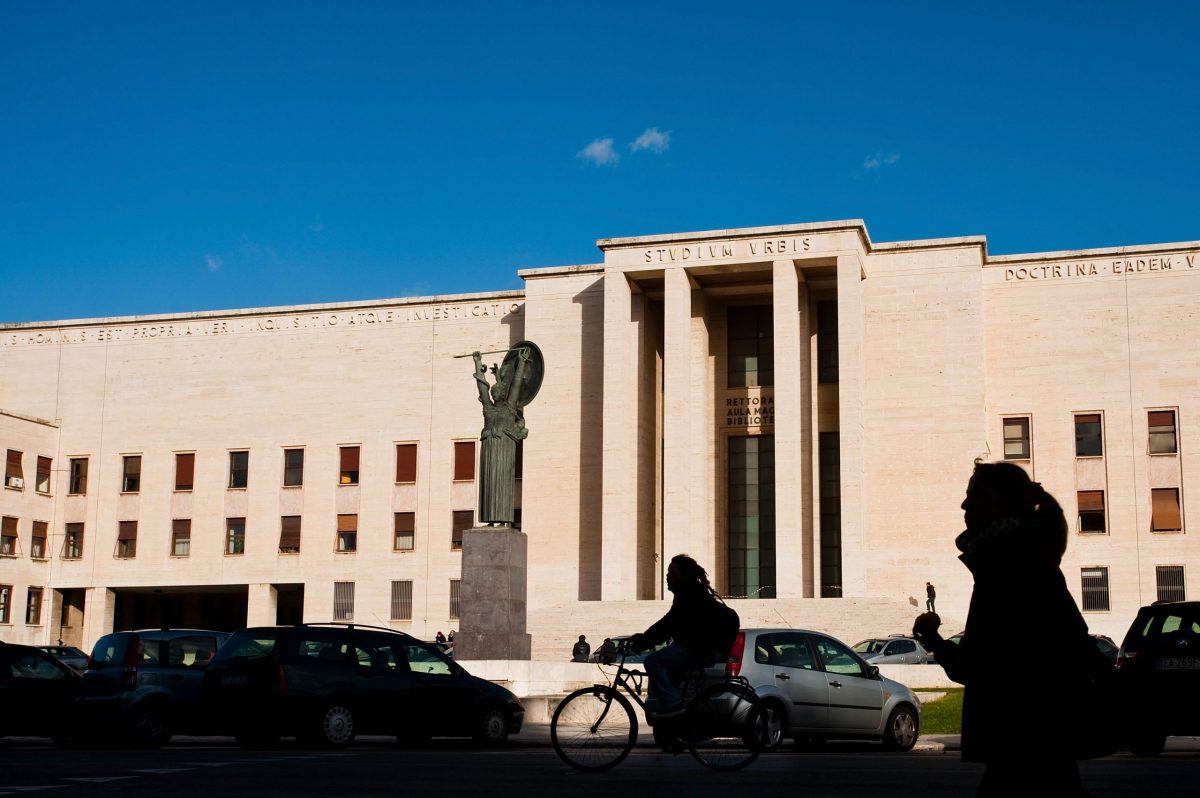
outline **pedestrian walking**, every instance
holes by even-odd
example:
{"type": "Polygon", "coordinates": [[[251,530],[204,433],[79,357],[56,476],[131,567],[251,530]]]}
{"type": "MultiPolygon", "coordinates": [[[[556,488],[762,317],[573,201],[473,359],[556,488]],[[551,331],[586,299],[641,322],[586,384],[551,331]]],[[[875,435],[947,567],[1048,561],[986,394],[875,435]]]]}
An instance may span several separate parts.
{"type": "Polygon", "coordinates": [[[927,596],[926,605],[926,611],[931,613],[936,612],[935,606],[936,594],[936,590],[932,583],[927,581],[926,586],[926,592],[927,596]]]}

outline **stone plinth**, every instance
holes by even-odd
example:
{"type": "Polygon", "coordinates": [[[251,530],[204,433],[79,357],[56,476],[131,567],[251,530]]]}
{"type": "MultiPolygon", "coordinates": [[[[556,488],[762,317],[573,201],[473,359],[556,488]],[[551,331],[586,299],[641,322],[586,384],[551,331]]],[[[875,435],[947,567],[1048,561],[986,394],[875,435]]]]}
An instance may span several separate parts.
{"type": "Polygon", "coordinates": [[[531,656],[531,636],[526,632],[527,604],[527,536],[519,530],[502,527],[482,527],[465,530],[463,534],[462,573],[459,589],[460,626],[455,638],[455,658],[461,660],[529,660],[531,656]]]}

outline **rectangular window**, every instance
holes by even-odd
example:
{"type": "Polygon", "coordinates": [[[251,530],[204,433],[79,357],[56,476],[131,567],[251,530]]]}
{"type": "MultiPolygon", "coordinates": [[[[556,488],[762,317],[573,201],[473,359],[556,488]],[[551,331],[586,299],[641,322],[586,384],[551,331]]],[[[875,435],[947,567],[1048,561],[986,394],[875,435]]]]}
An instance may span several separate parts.
{"type": "Polygon", "coordinates": [[[299,553],[301,541],[301,516],[281,516],[281,530],[279,544],[279,553],[299,553]]]}
{"type": "Polygon", "coordinates": [[[118,532],[116,556],[119,558],[131,558],[136,556],[137,530],[137,521],[120,521],[118,527],[118,532]]]}
{"type": "Polygon", "coordinates": [[[412,596],[413,584],[411,580],[391,581],[391,607],[390,620],[412,620],[412,596]]]}
{"type": "Polygon", "coordinates": [[[16,517],[12,517],[4,516],[0,522],[0,556],[9,557],[17,557],[18,528],[17,530],[18,520],[16,517]]]}
{"type": "Polygon", "coordinates": [[[1099,457],[1103,455],[1102,429],[1102,422],[1100,414],[1079,414],[1074,416],[1076,457],[1099,457]]]}
{"type": "Polygon", "coordinates": [[[231,489],[245,489],[248,485],[248,465],[249,451],[231,451],[229,461],[229,480],[228,487],[231,489]]]}
{"type": "Polygon", "coordinates": [[[469,481],[475,479],[475,441],[460,442],[454,442],[454,471],[453,480],[458,481],[469,481]]]}
{"type": "Polygon", "coordinates": [[[44,494],[50,493],[50,488],[52,468],[52,458],[38,456],[36,462],[36,473],[35,488],[36,492],[44,494]]]}
{"type": "Polygon", "coordinates": [[[839,380],[837,301],[818,301],[817,306],[817,367],[819,384],[836,384],[839,380]]]}
{"type": "Polygon", "coordinates": [[[396,444],[396,468],[395,483],[416,483],[417,465],[417,444],[396,444]]]}
{"type": "Polygon", "coordinates": [[[470,510],[457,510],[452,512],[452,521],[451,550],[462,550],[463,532],[474,524],[474,511],[470,510]]]}
{"type": "Polygon", "coordinates": [[[398,551],[412,551],[415,547],[415,512],[395,512],[394,517],[394,539],[393,550],[398,551]]]}
{"type": "Polygon", "coordinates": [[[1082,533],[1102,533],[1106,532],[1105,519],[1104,491],[1077,491],[1077,498],[1079,516],[1078,531],[1082,533]]]}
{"type": "Polygon", "coordinates": [[[729,307],[727,317],[727,363],[728,387],[773,386],[773,308],[769,305],[729,307]]]}
{"type": "Polygon", "coordinates": [[[1186,597],[1184,573],[1184,565],[1172,565],[1170,566],[1156,566],[1157,601],[1164,602],[1185,601],[1186,597]]]}
{"type": "Polygon", "coordinates": [[[1082,611],[1108,611],[1110,607],[1109,594],[1108,567],[1081,568],[1082,592],[1082,611]]]}
{"type": "Polygon", "coordinates": [[[334,582],[334,596],[333,617],[334,621],[352,621],[354,616],[354,604],[355,582],[334,582]]]}
{"type": "Polygon", "coordinates": [[[450,579],[450,594],[449,619],[460,619],[460,614],[459,596],[460,592],[460,579],[450,579]]]}
{"type": "Polygon", "coordinates": [[[354,552],[357,548],[357,514],[338,514],[337,519],[337,531],[336,550],[340,552],[354,552]]]}
{"type": "Polygon", "coordinates": [[[0,624],[9,624],[11,621],[11,608],[13,589],[11,585],[0,585],[0,624]]]}
{"type": "Polygon", "coordinates": [[[1156,532],[1165,531],[1181,531],[1183,527],[1179,492],[1179,488],[1154,488],[1152,492],[1152,531],[1156,532]]]}
{"type": "Polygon", "coordinates": [[[195,457],[195,453],[177,453],[175,456],[175,491],[193,491],[195,457]]]}
{"type": "Polygon", "coordinates": [[[303,485],[304,458],[304,449],[284,449],[284,474],[283,487],[299,487],[303,485]]]}
{"type": "Polygon", "coordinates": [[[132,455],[123,457],[122,486],[122,492],[127,493],[137,493],[140,489],[141,455],[132,455]]]}
{"type": "Polygon", "coordinates": [[[1026,417],[1003,418],[1003,438],[1004,460],[1025,460],[1030,459],[1030,419],[1026,417]]]}
{"type": "Polygon", "coordinates": [[[43,589],[39,587],[29,587],[27,593],[27,608],[25,621],[27,625],[41,625],[41,620],[43,589]]]}
{"type": "Polygon", "coordinates": [[[82,558],[84,539],[84,523],[67,523],[65,526],[64,543],[61,558],[71,560],[82,558]]]}
{"type": "Polygon", "coordinates": [[[47,548],[48,526],[47,522],[41,521],[32,521],[32,528],[31,546],[30,555],[32,559],[47,559],[47,548]]]}
{"type": "Polygon", "coordinates": [[[1176,415],[1174,410],[1148,411],[1149,450],[1150,454],[1172,454],[1178,451],[1177,440],[1176,415]]]}
{"type": "Polygon", "coordinates": [[[70,461],[70,478],[69,493],[72,495],[85,495],[87,492],[88,458],[72,458],[70,461]]]}
{"type": "Polygon", "coordinates": [[[840,433],[836,431],[819,433],[820,538],[821,552],[821,597],[839,597],[843,596],[841,560],[842,550],[841,535],[840,450],[840,433]]]}
{"type": "Polygon", "coordinates": [[[763,599],[776,597],[775,556],[775,502],[774,435],[729,437],[728,442],[728,468],[727,479],[728,511],[727,526],[728,589],[731,596],[763,599]]]}
{"type": "Polygon", "coordinates": [[[171,556],[178,557],[186,557],[190,556],[191,519],[174,519],[172,523],[171,556]]]}
{"type": "Polygon", "coordinates": [[[24,490],[24,484],[22,458],[22,451],[7,449],[4,486],[20,490],[24,490]]]}
{"type": "Polygon", "coordinates": [[[244,517],[227,518],[227,531],[225,551],[226,555],[240,555],[244,554],[245,548],[245,537],[246,525],[244,517]]]}
{"type": "Polygon", "coordinates": [[[355,485],[359,483],[360,446],[340,446],[339,451],[340,468],[339,475],[339,485],[355,485]]]}

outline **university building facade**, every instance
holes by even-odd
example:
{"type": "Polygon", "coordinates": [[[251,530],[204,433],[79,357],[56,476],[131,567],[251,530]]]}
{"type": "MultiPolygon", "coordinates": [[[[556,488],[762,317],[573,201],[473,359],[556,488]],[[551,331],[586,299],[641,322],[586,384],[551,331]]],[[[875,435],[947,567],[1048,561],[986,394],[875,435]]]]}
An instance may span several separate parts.
{"type": "Polygon", "coordinates": [[[1187,243],[993,257],[982,237],[874,243],[861,220],[602,240],[603,263],[521,271],[524,291],[142,317],[0,325],[0,447],[6,458],[0,501],[0,640],[89,645],[106,631],[166,624],[221,627],[333,619],[399,628],[425,638],[456,626],[462,531],[474,523],[480,408],[467,355],[534,340],[547,367],[539,396],[527,408],[518,484],[519,524],[529,536],[529,612],[535,652],[558,651],[585,618],[620,616],[631,627],[662,612],[666,560],[681,550],[696,556],[748,617],[801,619],[844,635],[903,631],[870,626],[913,614],[927,580],[939,586],[938,610],[950,618],[964,618],[971,584],[953,546],[966,482],[975,458],[1017,461],[1062,502],[1073,528],[1062,570],[1093,630],[1119,637],[1142,604],[1197,595],[1200,559],[1189,496],[1200,495],[1185,460],[1200,433],[1200,373],[1192,343],[1200,337],[1200,243],[1187,243]]]}

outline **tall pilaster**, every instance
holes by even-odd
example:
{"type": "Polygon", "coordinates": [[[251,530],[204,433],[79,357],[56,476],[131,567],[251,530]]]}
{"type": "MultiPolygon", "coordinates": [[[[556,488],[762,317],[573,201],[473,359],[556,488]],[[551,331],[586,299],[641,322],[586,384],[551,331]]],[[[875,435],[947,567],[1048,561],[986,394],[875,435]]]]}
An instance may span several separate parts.
{"type": "Polygon", "coordinates": [[[807,288],[793,261],[774,261],[773,268],[774,369],[775,501],[776,596],[783,597],[807,597],[812,595],[812,520],[810,356],[807,288]]]}
{"type": "Polygon", "coordinates": [[[632,317],[632,295],[630,283],[622,272],[608,272],[604,278],[604,341],[601,535],[602,563],[601,600],[623,600],[636,598],[637,554],[637,486],[638,431],[636,422],[638,405],[637,328],[632,317]]]}
{"type": "Polygon", "coordinates": [[[842,573],[843,597],[863,596],[867,589],[865,574],[866,552],[866,532],[865,455],[863,330],[864,308],[863,273],[860,259],[855,255],[840,255],[837,260],[839,411],[842,573]]]}
{"type": "Polygon", "coordinates": [[[703,318],[703,301],[694,295],[694,286],[685,269],[669,269],[665,272],[663,391],[663,554],[666,559],[684,551],[711,566],[714,558],[708,464],[712,459],[697,454],[708,451],[711,435],[706,433],[711,417],[711,388],[706,362],[707,348],[707,327],[703,318]]]}

